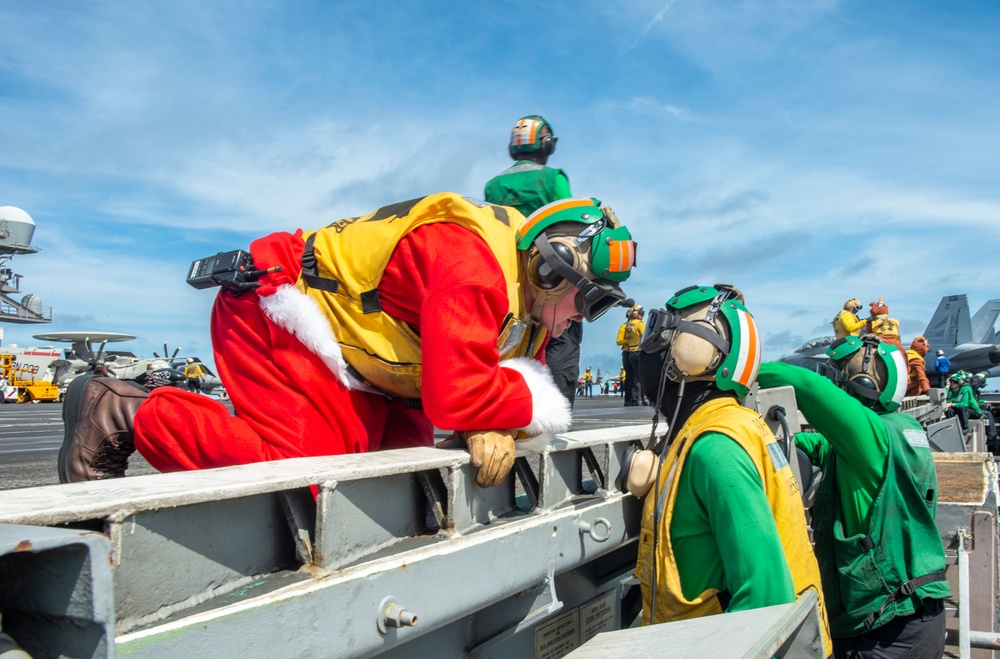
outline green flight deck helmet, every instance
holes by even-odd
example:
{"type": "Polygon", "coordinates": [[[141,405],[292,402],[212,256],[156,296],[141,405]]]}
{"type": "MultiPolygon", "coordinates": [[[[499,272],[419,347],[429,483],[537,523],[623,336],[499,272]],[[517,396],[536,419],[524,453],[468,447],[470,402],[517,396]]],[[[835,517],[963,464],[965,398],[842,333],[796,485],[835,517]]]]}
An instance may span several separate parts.
{"type": "Polygon", "coordinates": [[[636,245],[627,227],[621,226],[610,207],[601,207],[599,200],[592,198],[573,198],[559,200],[543,206],[530,215],[517,233],[517,248],[525,254],[528,280],[536,304],[532,315],[544,305],[556,303],[571,290],[577,287],[577,310],[589,321],[593,321],[615,306],[630,307],[635,303],[621,291],[620,284],[628,278],[636,262],[636,245]]]}
{"type": "Polygon", "coordinates": [[[539,152],[546,157],[550,156],[554,153],[558,139],[555,137],[550,123],[539,115],[529,115],[519,119],[512,130],[509,145],[509,155],[517,161],[521,155],[539,152]]]}
{"type": "Polygon", "coordinates": [[[883,342],[875,335],[869,334],[862,337],[846,336],[831,344],[826,353],[831,359],[831,364],[822,368],[823,373],[856,398],[875,411],[895,412],[900,406],[906,391],[908,370],[905,355],[893,344],[883,342]]]}
{"type": "Polygon", "coordinates": [[[711,286],[693,286],[677,292],[667,303],[665,309],[650,310],[645,333],[639,349],[650,354],[666,350],[667,377],[674,381],[683,378],[694,381],[713,381],[720,390],[733,392],[740,398],[744,398],[756,380],[761,360],[761,343],[754,319],[743,303],[742,293],[734,287],[722,283],[711,286]]]}

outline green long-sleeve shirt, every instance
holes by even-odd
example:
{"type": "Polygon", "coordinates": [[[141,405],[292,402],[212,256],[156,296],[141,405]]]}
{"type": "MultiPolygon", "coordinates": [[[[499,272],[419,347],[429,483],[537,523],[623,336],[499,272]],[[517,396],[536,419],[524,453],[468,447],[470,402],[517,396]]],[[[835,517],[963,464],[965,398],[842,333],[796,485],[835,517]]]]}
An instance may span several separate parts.
{"type": "Polygon", "coordinates": [[[877,414],[828,380],[808,370],[782,363],[761,364],[758,381],[762,387],[794,386],[798,407],[820,433],[799,433],[795,441],[817,464],[825,462],[826,475],[813,510],[815,549],[821,572],[826,605],[834,638],[853,637],[885,624],[895,617],[913,615],[924,598],[940,599],[949,596],[949,588],[943,577],[945,557],[935,522],[937,485],[936,474],[925,433],[916,420],[903,414],[877,414]],[[907,593],[899,589],[914,579],[930,576],[934,579],[907,593]],[[890,593],[905,593],[890,604],[890,593]]]}
{"type": "Polygon", "coordinates": [[[969,408],[970,412],[976,415],[981,415],[981,410],[972,389],[969,385],[961,385],[957,390],[953,388],[949,388],[946,401],[953,404],[956,407],[965,407],[969,408]]]}
{"type": "Polygon", "coordinates": [[[670,526],[670,535],[685,598],[693,599],[709,588],[729,591],[731,598],[727,611],[744,610],[795,601],[796,594],[777,528],[766,497],[760,475],[749,455],[732,439],[720,433],[707,433],[699,438],[690,450],[680,478],[670,526]]]}
{"type": "Polygon", "coordinates": [[[757,381],[762,388],[793,386],[799,409],[804,413],[812,426],[823,430],[823,434],[813,433],[800,433],[795,436],[796,445],[808,454],[813,465],[822,467],[831,449],[835,451],[840,461],[850,467],[836,470],[837,482],[846,534],[853,535],[865,531],[872,504],[885,478],[889,438],[887,428],[876,413],[864,406],[829,380],[803,368],[777,362],[769,362],[761,365],[757,381]]]}

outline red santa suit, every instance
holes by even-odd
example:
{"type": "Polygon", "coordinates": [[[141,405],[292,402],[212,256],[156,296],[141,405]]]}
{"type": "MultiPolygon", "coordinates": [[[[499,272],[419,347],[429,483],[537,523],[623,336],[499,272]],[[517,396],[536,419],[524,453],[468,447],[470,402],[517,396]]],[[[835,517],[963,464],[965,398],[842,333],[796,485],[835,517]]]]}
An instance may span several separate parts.
{"type": "Polygon", "coordinates": [[[135,415],[135,445],[141,455],[160,471],[208,468],[286,458],[329,455],[433,444],[433,427],[450,430],[522,429],[529,435],[567,430],[571,421],[568,404],[555,387],[545,366],[531,358],[500,361],[496,339],[508,310],[507,286],[501,269],[485,240],[466,227],[440,222],[419,227],[402,237],[392,254],[378,288],[383,312],[408,324],[420,338],[422,362],[422,409],[409,408],[401,401],[370,392],[348,374],[330,325],[313,302],[292,285],[298,278],[303,247],[302,232],[273,234],[254,242],[250,249],[257,267],[282,266],[282,271],[262,278],[259,290],[238,296],[220,291],[213,312],[211,329],[216,362],[237,416],[211,398],[167,387],[154,390],[135,415]]]}

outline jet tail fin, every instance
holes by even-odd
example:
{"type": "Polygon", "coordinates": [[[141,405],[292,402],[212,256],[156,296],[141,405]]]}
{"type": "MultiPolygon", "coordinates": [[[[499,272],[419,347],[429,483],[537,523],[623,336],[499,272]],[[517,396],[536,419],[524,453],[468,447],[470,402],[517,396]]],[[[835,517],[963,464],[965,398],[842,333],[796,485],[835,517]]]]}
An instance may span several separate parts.
{"type": "Polygon", "coordinates": [[[969,309],[967,295],[959,295],[943,296],[924,333],[925,337],[933,349],[942,349],[972,342],[972,326],[969,309]]]}
{"type": "Polygon", "coordinates": [[[997,342],[997,338],[995,328],[995,323],[1000,312],[1000,298],[987,301],[976,313],[972,318],[971,324],[972,330],[972,338],[975,343],[993,344],[997,342]]]}

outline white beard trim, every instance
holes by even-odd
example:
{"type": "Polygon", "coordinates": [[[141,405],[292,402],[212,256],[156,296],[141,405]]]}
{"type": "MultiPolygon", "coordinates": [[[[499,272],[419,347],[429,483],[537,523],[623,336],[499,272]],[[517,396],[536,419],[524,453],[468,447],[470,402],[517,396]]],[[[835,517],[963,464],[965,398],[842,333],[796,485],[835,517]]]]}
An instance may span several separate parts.
{"type": "Polygon", "coordinates": [[[516,371],[522,375],[530,391],[532,398],[532,419],[530,424],[522,429],[527,435],[534,436],[544,433],[558,433],[568,431],[572,422],[570,404],[555,385],[551,374],[547,367],[533,359],[521,357],[502,361],[499,366],[516,371]]]}
{"type": "Polygon", "coordinates": [[[277,325],[293,334],[305,347],[320,358],[343,385],[348,389],[354,388],[348,375],[347,366],[328,320],[323,314],[314,300],[291,285],[286,284],[279,287],[275,293],[269,296],[260,298],[260,305],[268,317],[277,325]]]}

